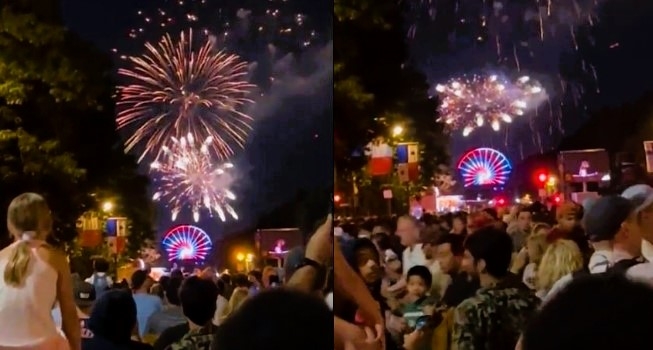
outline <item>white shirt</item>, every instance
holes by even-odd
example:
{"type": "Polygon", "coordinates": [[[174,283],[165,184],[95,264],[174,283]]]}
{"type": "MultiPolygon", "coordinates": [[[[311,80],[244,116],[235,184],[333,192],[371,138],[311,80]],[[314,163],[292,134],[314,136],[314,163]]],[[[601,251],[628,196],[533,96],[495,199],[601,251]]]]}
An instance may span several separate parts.
{"type": "Polygon", "coordinates": [[[417,244],[412,247],[407,247],[403,252],[402,257],[403,275],[406,276],[409,269],[415,266],[421,265],[426,267],[427,262],[424,254],[422,248],[422,244],[417,244]]]}
{"type": "MultiPolygon", "coordinates": [[[[106,274],[102,272],[96,272],[89,277],[90,278],[85,279],[85,282],[90,284],[93,285],[94,285],[94,279],[97,274],[97,277],[104,277],[106,274]]],[[[111,287],[113,285],[113,281],[110,276],[106,276],[107,283],[108,287],[111,287]]]]}
{"type": "Polygon", "coordinates": [[[606,272],[608,267],[612,264],[612,250],[596,250],[592,255],[588,264],[588,270],[592,273],[601,273],[606,272]]]}
{"type": "Polygon", "coordinates": [[[214,314],[213,322],[212,322],[215,326],[219,326],[220,325],[222,320],[221,319],[225,309],[228,305],[228,300],[224,297],[222,295],[218,295],[218,297],[216,301],[216,310],[214,314]]]}
{"type": "Polygon", "coordinates": [[[537,269],[536,271],[537,264],[533,263],[529,263],[524,269],[523,276],[523,282],[529,289],[534,290],[536,289],[535,280],[536,282],[537,269]]]}

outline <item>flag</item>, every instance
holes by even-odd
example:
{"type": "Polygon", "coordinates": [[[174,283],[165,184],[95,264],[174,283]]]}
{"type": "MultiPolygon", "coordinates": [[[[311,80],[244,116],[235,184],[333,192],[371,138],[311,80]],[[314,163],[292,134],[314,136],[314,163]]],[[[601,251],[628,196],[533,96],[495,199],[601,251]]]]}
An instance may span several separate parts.
{"type": "Polygon", "coordinates": [[[100,218],[96,215],[90,214],[86,214],[79,219],[76,226],[78,233],[78,237],[80,246],[85,247],[92,248],[101,245],[103,236],[101,227],[100,222],[101,222],[100,218]]]}
{"type": "Polygon", "coordinates": [[[375,176],[381,176],[386,175],[392,172],[393,164],[393,151],[390,145],[382,139],[377,139],[366,146],[366,153],[369,157],[369,164],[368,164],[370,175],[375,176]]]}
{"type": "Polygon", "coordinates": [[[397,169],[400,182],[410,182],[417,181],[419,177],[419,144],[415,142],[410,143],[402,143],[397,146],[397,162],[398,164],[397,169]]]}

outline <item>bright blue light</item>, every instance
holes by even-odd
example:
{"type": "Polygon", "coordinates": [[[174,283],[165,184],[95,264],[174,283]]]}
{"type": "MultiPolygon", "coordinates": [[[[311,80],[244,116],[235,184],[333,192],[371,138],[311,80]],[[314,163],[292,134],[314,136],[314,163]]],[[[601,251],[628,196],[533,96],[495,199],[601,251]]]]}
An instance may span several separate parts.
{"type": "Polygon", "coordinates": [[[512,169],[511,165],[506,156],[496,150],[489,148],[477,148],[466,153],[460,160],[457,167],[461,173],[465,187],[471,186],[500,185],[504,185],[507,181],[512,169]]]}
{"type": "Polygon", "coordinates": [[[204,260],[212,247],[211,239],[205,231],[198,227],[190,225],[181,225],[173,228],[167,232],[162,241],[162,244],[168,254],[168,261],[183,260],[204,260]]]}

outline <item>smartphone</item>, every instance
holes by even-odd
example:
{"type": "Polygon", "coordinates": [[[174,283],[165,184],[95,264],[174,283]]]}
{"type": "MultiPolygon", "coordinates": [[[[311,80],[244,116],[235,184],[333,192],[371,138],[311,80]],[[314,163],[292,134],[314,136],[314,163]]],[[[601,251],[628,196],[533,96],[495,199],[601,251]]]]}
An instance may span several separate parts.
{"type": "Polygon", "coordinates": [[[425,315],[420,317],[415,321],[415,325],[414,329],[416,330],[420,330],[425,328],[429,324],[430,318],[430,317],[425,315]]]}

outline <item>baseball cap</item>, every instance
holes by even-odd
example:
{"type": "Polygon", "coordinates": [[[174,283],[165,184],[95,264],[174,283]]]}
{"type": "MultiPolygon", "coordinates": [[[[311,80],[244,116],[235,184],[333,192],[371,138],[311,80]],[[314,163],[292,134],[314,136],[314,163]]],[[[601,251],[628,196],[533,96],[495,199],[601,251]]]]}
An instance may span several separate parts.
{"type": "Polygon", "coordinates": [[[631,201],[635,207],[635,212],[639,213],[640,212],[648,207],[653,204],[653,187],[649,186],[645,184],[639,184],[628,187],[622,194],[622,198],[623,197],[631,201]]]}
{"type": "Polygon", "coordinates": [[[81,281],[74,283],[73,290],[76,305],[81,308],[89,307],[95,302],[96,296],[95,290],[94,286],[86,282],[81,281]]]}
{"type": "Polygon", "coordinates": [[[612,195],[599,198],[585,215],[585,227],[586,233],[590,241],[594,242],[614,239],[622,224],[629,216],[633,212],[635,207],[631,201],[621,196],[612,195]]]}

